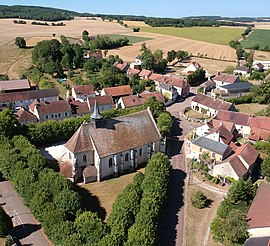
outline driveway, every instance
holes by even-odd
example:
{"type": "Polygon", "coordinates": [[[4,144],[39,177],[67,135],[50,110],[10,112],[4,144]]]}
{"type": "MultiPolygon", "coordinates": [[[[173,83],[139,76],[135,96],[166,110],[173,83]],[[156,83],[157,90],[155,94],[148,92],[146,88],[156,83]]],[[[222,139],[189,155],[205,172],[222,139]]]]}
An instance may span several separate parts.
{"type": "Polygon", "coordinates": [[[21,245],[42,246],[49,246],[51,245],[47,238],[43,232],[39,223],[37,223],[30,211],[24,204],[22,199],[17,193],[9,181],[0,180],[0,204],[3,205],[4,210],[8,213],[10,217],[12,217],[13,226],[12,235],[20,241],[21,245]]]}
{"type": "Polygon", "coordinates": [[[178,102],[174,104],[167,108],[167,109],[172,115],[174,119],[173,132],[172,136],[168,144],[168,154],[171,158],[173,169],[170,179],[168,190],[168,197],[165,206],[164,212],[161,219],[160,238],[160,245],[169,246],[177,245],[178,246],[183,246],[184,224],[184,194],[186,171],[186,166],[185,157],[182,149],[184,136],[196,126],[196,125],[186,121],[185,119],[180,119],[179,114],[180,111],[189,106],[193,96],[188,98],[183,102],[178,102]]]}

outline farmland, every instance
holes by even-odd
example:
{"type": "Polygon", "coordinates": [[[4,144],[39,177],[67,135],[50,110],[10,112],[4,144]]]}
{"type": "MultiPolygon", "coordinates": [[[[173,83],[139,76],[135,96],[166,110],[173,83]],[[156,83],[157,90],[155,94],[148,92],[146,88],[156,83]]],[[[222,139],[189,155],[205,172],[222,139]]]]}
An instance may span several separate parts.
{"type": "Polygon", "coordinates": [[[260,48],[263,48],[267,46],[267,44],[270,48],[270,30],[260,30],[254,29],[251,34],[244,40],[241,43],[244,48],[254,47],[255,45],[259,45],[260,48]]]}
{"type": "Polygon", "coordinates": [[[114,40],[121,38],[125,38],[125,37],[129,39],[129,44],[133,44],[146,41],[148,40],[152,40],[154,38],[140,37],[136,36],[124,35],[112,34],[110,34],[105,36],[108,36],[114,40]]]}
{"type": "Polygon", "coordinates": [[[224,45],[228,45],[228,44],[231,40],[235,40],[240,38],[242,33],[245,29],[244,28],[218,27],[194,27],[186,28],[164,27],[141,27],[141,31],[153,33],[162,34],[178,37],[205,42],[216,44],[224,45]]]}

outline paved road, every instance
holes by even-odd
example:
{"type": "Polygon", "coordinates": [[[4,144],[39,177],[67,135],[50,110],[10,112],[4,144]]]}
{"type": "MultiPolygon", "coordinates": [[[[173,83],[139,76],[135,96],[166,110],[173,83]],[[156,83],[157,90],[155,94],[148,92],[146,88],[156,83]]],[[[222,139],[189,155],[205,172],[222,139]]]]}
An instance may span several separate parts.
{"type": "Polygon", "coordinates": [[[12,220],[14,227],[12,233],[20,242],[22,245],[33,246],[49,246],[51,245],[48,240],[44,233],[42,232],[40,224],[37,223],[33,217],[29,209],[25,206],[21,197],[17,193],[14,189],[10,182],[0,180],[0,204],[4,204],[3,209],[11,216],[13,216],[12,220]]]}
{"type": "Polygon", "coordinates": [[[168,153],[171,158],[173,169],[170,179],[168,190],[168,198],[166,202],[164,212],[162,215],[162,220],[160,232],[160,245],[169,246],[177,245],[178,246],[183,246],[184,220],[184,191],[186,172],[186,163],[184,159],[185,157],[182,152],[183,140],[185,135],[194,128],[194,125],[179,117],[179,112],[183,110],[185,107],[190,106],[190,103],[193,97],[189,97],[183,102],[178,102],[167,108],[174,118],[173,135],[168,145],[169,153],[168,153]]]}

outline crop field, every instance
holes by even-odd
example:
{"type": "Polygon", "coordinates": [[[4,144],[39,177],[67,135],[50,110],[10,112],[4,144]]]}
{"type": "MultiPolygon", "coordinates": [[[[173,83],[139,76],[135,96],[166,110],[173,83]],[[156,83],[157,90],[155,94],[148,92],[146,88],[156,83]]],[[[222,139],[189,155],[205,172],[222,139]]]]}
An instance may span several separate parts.
{"type": "Polygon", "coordinates": [[[205,42],[216,44],[227,45],[231,40],[235,40],[240,38],[244,30],[244,28],[218,27],[193,27],[185,28],[165,27],[141,27],[141,31],[153,33],[162,34],[178,37],[205,42]]]}
{"type": "Polygon", "coordinates": [[[60,37],[57,37],[50,36],[46,37],[30,37],[27,41],[26,39],[26,44],[29,48],[30,47],[36,46],[37,43],[44,40],[48,40],[57,39],[59,41],[61,40],[60,37]]]}
{"type": "Polygon", "coordinates": [[[111,37],[113,40],[121,38],[123,38],[127,37],[129,40],[129,44],[133,44],[146,41],[148,40],[152,40],[153,38],[142,37],[127,35],[111,34],[107,35],[105,35],[111,37]]]}
{"type": "Polygon", "coordinates": [[[141,21],[124,21],[124,24],[126,24],[130,27],[148,27],[150,26],[145,23],[146,22],[141,21]]]}
{"type": "Polygon", "coordinates": [[[246,39],[241,42],[242,46],[245,48],[254,47],[252,46],[259,45],[261,49],[268,45],[270,49],[270,30],[258,30],[256,29],[252,31],[252,32],[246,39]]]}

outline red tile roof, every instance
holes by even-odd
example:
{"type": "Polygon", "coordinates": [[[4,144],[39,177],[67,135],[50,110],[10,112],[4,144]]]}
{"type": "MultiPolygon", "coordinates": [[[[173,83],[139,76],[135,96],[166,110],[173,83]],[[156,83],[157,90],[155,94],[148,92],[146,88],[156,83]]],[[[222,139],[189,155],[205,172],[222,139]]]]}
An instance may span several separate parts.
{"type": "Polygon", "coordinates": [[[127,72],[128,75],[137,75],[141,72],[139,71],[141,70],[133,68],[129,68],[127,72]]]}
{"type": "Polygon", "coordinates": [[[252,117],[251,115],[237,112],[221,110],[220,109],[218,113],[215,118],[222,121],[231,122],[237,125],[248,126],[249,126],[251,119],[252,121],[252,117]]]}
{"type": "Polygon", "coordinates": [[[230,110],[233,106],[233,104],[219,99],[216,99],[212,97],[201,94],[197,94],[192,100],[194,102],[196,102],[200,104],[216,110],[230,110]]]}
{"type": "Polygon", "coordinates": [[[225,144],[229,145],[229,144],[232,140],[234,137],[232,133],[222,124],[221,125],[217,127],[210,130],[209,132],[210,134],[215,133],[219,133],[219,135],[222,140],[225,144]]]}
{"type": "Polygon", "coordinates": [[[247,143],[243,145],[236,150],[234,155],[236,155],[241,156],[244,160],[249,166],[253,165],[256,161],[259,155],[259,152],[249,143],[247,143]]]}
{"type": "Polygon", "coordinates": [[[71,107],[66,99],[61,101],[45,102],[38,102],[38,103],[35,101],[30,105],[32,109],[33,105],[35,105],[36,108],[39,114],[39,115],[43,115],[53,113],[57,113],[71,111],[71,107]]]}
{"type": "Polygon", "coordinates": [[[235,83],[239,78],[238,76],[230,74],[224,74],[222,73],[217,75],[213,78],[214,82],[215,80],[218,81],[224,82],[227,83],[235,83]]]}
{"type": "Polygon", "coordinates": [[[229,158],[228,160],[238,177],[243,177],[248,171],[248,169],[246,167],[243,163],[238,156],[232,156],[230,160],[229,158]]]}
{"type": "Polygon", "coordinates": [[[128,63],[124,63],[120,64],[122,63],[117,63],[115,66],[121,71],[125,71],[129,68],[129,64],[128,63]]]}
{"type": "Polygon", "coordinates": [[[16,111],[16,115],[18,119],[21,123],[33,121],[33,122],[37,122],[37,119],[35,115],[28,111],[23,108],[21,109],[17,112],[16,111]]]}
{"type": "Polygon", "coordinates": [[[95,95],[94,89],[93,85],[83,85],[79,86],[75,86],[74,89],[75,93],[81,95],[90,95],[94,94],[95,95]]]}
{"type": "Polygon", "coordinates": [[[107,105],[113,105],[113,101],[112,96],[108,95],[109,96],[105,95],[107,96],[98,96],[93,98],[89,98],[87,99],[89,103],[90,107],[93,107],[95,103],[96,100],[98,106],[107,105]]]}
{"type": "Polygon", "coordinates": [[[59,165],[60,173],[67,178],[73,178],[72,172],[73,166],[72,168],[72,163],[68,161],[64,162],[63,162],[59,165]]]}
{"type": "Polygon", "coordinates": [[[268,139],[270,135],[270,117],[263,116],[259,116],[252,118],[250,122],[251,132],[251,134],[250,139],[253,140],[257,141],[260,140],[268,140],[268,139]]]}
{"type": "Polygon", "coordinates": [[[103,90],[106,96],[107,95],[111,95],[113,97],[122,96],[131,95],[133,94],[130,85],[125,85],[121,86],[113,87],[104,88],[103,90]]]}
{"type": "Polygon", "coordinates": [[[264,184],[260,185],[257,193],[251,205],[247,214],[248,223],[250,228],[259,228],[270,227],[270,212],[269,214],[270,206],[270,183],[262,183],[264,184]]]}
{"type": "Polygon", "coordinates": [[[0,81],[0,91],[4,91],[19,90],[25,90],[29,89],[29,91],[31,87],[29,82],[28,79],[23,79],[21,80],[12,80],[4,81],[0,81]]]}
{"type": "Polygon", "coordinates": [[[70,101],[71,108],[74,114],[83,115],[91,112],[90,111],[90,110],[88,106],[87,102],[76,101],[72,101],[71,103],[70,101]]]}
{"type": "Polygon", "coordinates": [[[143,69],[139,74],[140,77],[148,77],[153,73],[149,70],[147,70],[143,69]]]}
{"type": "Polygon", "coordinates": [[[152,73],[149,78],[151,80],[155,81],[160,77],[162,77],[162,75],[156,73],[152,73]]]}
{"type": "Polygon", "coordinates": [[[155,97],[158,101],[165,102],[165,99],[163,95],[159,92],[154,92],[144,91],[138,95],[140,95],[140,97],[142,97],[147,100],[152,97],[155,97]]]}
{"type": "Polygon", "coordinates": [[[228,122],[215,119],[210,120],[208,123],[207,123],[209,127],[213,128],[214,126],[214,128],[220,126],[222,123],[228,130],[228,131],[232,133],[234,131],[235,127],[234,123],[232,122],[228,122]]]}

